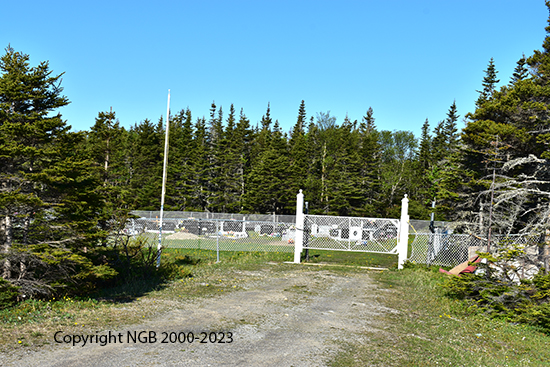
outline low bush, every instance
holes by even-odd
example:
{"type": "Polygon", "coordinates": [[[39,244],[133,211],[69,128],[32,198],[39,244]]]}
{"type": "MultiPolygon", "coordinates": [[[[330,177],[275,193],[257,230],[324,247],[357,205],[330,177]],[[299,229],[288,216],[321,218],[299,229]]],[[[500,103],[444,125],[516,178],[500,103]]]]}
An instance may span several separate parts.
{"type": "Polygon", "coordinates": [[[19,294],[18,290],[19,288],[13,285],[8,281],[7,281],[0,277],[0,309],[3,309],[11,307],[17,302],[17,298],[19,294]]]}
{"type": "Polygon", "coordinates": [[[531,280],[523,280],[519,283],[505,280],[496,273],[487,271],[480,275],[469,274],[448,277],[442,285],[446,296],[467,301],[471,312],[481,312],[491,317],[505,319],[509,321],[527,324],[543,329],[546,334],[550,333],[550,278],[550,274],[545,274],[542,270],[531,280]]]}

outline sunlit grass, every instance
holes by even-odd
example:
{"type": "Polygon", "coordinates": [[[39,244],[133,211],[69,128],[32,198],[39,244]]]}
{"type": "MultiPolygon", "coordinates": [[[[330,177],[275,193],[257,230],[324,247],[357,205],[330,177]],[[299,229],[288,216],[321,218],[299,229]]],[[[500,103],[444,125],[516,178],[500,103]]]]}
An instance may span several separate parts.
{"type": "Polygon", "coordinates": [[[492,320],[480,315],[469,313],[462,302],[444,297],[439,285],[446,275],[417,268],[371,274],[381,285],[379,300],[386,307],[395,311],[382,314],[378,319],[385,329],[366,332],[365,338],[368,342],[348,345],[346,351],[338,355],[332,362],[331,366],[355,366],[359,365],[380,366],[455,366],[459,365],[486,366],[550,366],[550,337],[533,328],[519,325],[514,325],[502,320],[492,320]]]}

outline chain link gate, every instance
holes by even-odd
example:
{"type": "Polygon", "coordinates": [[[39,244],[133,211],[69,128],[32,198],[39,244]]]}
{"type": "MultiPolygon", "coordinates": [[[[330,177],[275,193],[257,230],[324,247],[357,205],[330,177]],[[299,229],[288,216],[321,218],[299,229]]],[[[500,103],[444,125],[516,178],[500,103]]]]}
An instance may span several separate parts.
{"type": "Polygon", "coordinates": [[[396,219],[364,218],[310,215],[304,215],[304,234],[303,249],[331,250],[384,253],[397,253],[399,227],[400,221],[396,219]]]}

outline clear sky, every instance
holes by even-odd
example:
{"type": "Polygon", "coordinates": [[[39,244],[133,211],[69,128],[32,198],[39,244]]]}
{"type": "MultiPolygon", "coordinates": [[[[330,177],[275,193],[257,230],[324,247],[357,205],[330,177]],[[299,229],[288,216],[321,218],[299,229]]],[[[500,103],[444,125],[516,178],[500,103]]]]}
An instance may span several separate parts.
{"type": "Polygon", "coordinates": [[[71,104],[59,110],[74,130],[87,130],[93,125],[98,113],[113,108],[121,124],[127,128],[147,118],[155,122],[166,113],[167,93],[171,89],[171,113],[190,107],[194,118],[207,116],[213,101],[227,112],[233,102],[238,113],[242,107],[252,124],[258,123],[270,102],[272,118],[278,120],[284,131],[289,131],[296,121],[301,100],[305,100],[308,117],[329,110],[340,124],[347,114],[351,120],[360,120],[372,106],[378,130],[411,130],[419,137],[421,125],[428,118],[432,128],[444,117],[455,99],[461,118],[473,109],[488,62],[493,56],[502,84],[507,84],[519,57],[542,47],[549,13],[543,0],[421,0],[417,1],[393,0],[313,0],[268,0],[118,1],[45,1],[29,0],[3,2],[1,9],[0,44],[4,49],[9,43],[16,50],[30,55],[32,66],[48,59],[54,73],[65,72],[62,85],[71,104]]]}

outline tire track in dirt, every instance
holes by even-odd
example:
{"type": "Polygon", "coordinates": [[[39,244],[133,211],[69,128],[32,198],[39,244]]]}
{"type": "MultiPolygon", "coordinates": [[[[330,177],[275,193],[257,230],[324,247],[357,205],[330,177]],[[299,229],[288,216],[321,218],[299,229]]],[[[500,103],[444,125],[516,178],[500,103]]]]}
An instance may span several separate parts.
{"type": "Polygon", "coordinates": [[[104,346],[97,344],[71,347],[60,345],[16,356],[3,356],[2,364],[8,366],[223,366],[324,366],[326,361],[335,355],[346,342],[357,343],[365,342],[365,332],[382,329],[376,316],[393,310],[387,309],[376,300],[376,286],[367,273],[360,273],[343,275],[322,270],[294,272],[269,276],[248,284],[248,288],[218,296],[182,302],[177,308],[143,323],[114,331],[124,333],[123,343],[110,343],[104,346]],[[162,332],[180,332],[193,332],[197,337],[202,332],[232,332],[233,343],[187,343],[161,344],[162,332]],[[126,333],[135,331],[155,331],[158,338],[156,343],[126,343],[126,333]]]}

